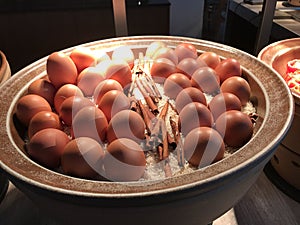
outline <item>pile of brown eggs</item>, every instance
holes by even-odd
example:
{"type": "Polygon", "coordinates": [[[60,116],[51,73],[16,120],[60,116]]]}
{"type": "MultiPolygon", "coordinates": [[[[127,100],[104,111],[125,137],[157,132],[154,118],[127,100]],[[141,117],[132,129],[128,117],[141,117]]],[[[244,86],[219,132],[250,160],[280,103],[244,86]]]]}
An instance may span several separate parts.
{"type": "Polygon", "coordinates": [[[174,117],[175,133],[169,130],[165,131],[176,146],[170,145],[162,138],[160,143],[152,147],[150,151],[158,151],[160,145],[169,151],[162,159],[157,152],[157,161],[168,160],[168,155],[173,151],[182,152],[182,156],[188,164],[196,168],[206,166],[223,158],[226,146],[239,148],[249,141],[253,134],[253,124],[249,115],[242,110],[249,102],[251,91],[249,84],[243,77],[241,66],[236,59],[224,59],[212,52],[199,53],[191,43],[183,43],[171,48],[161,42],[152,42],[138,60],[129,46],[121,46],[109,53],[93,50],[83,47],[77,47],[68,55],[62,52],[55,52],[48,56],[46,67],[47,76],[33,81],[28,87],[28,92],[17,101],[15,116],[26,129],[25,150],[32,159],[41,165],[72,176],[90,179],[107,179],[115,181],[138,181],[144,174],[147,167],[147,147],[152,139],[156,123],[162,118],[171,117],[168,113],[161,115],[162,107],[157,107],[155,112],[147,102],[131,94],[130,89],[134,87],[134,76],[145,75],[149,82],[143,89],[148,90],[142,97],[150,96],[158,86],[160,91],[160,96],[154,96],[156,100],[151,103],[155,105],[170,105],[169,109],[174,117]],[[154,119],[150,128],[146,118],[146,113],[148,118],[154,119]],[[144,66],[146,61],[149,69],[139,68],[144,66]]]}

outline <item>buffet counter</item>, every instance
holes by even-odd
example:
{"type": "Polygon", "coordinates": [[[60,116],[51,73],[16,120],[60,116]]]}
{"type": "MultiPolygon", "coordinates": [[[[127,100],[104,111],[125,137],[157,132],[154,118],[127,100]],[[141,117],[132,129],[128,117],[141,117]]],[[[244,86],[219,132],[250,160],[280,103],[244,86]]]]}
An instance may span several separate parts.
{"type": "MultiPolygon", "coordinates": [[[[254,53],[255,44],[257,37],[257,31],[259,26],[262,13],[263,4],[252,4],[246,3],[242,0],[229,0],[226,36],[226,43],[233,46],[251,53],[254,53]]],[[[294,8],[287,5],[285,1],[277,1],[276,4],[270,39],[270,43],[276,41],[284,39],[292,38],[300,36],[300,10],[295,10],[300,8],[294,8]]]]}

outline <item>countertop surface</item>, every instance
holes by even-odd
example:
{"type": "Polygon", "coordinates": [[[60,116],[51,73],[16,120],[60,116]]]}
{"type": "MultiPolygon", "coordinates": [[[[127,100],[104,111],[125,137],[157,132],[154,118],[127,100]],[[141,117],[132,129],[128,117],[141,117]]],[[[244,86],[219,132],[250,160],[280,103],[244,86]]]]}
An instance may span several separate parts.
{"type": "MultiPolygon", "coordinates": [[[[289,33],[291,33],[297,36],[300,36],[300,7],[292,7],[288,5],[286,1],[277,1],[274,15],[273,24],[274,25],[272,31],[276,33],[276,35],[282,36],[282,38],[289,33]]],[[[262,4],[252,4],[246,3],[242,0],[229,0],[229,10],[240,16],[256,26],[258,26],[260,17],[259,16],[262,11],[262,4]]]]}
{"type": "MultiPolygon", "coordinates": [[[[268,178],[264,172],[263,172],[258,179],[256,183],[252,186],[248,192],[235,207],[231,209],[226,213],[214,221],[213,220],[213,225],[290,225],[296,225],[300,224],[300,204],[292,198],[288,196],[277,188],[268,178]]],[[[21,192],[10,183],[8,191],[2,202],[0,205],[0,225],[25,225],[29,224],[44,225],[60,225],[50,219],[52,218],[44,216],[34,204],[21,192]]]]}

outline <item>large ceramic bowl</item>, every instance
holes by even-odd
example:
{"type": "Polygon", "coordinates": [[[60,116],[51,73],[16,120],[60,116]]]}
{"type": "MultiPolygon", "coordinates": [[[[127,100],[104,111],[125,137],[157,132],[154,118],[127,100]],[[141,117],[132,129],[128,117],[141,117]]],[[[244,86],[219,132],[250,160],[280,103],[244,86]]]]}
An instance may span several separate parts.
{"type": "MultiPolygon", "coordinates": [[[[1,142],[0,158],[1,166],[6,172],[10,180],[39,206],[42,212],[46,213],[66,224],[132,224],[198,224],[208,224],[231,208],[240,200],[255,181],[273,154],[277,146],[285,135],[290,125],[293,114],[293,98],[284,80],[271,69],[256,58],[239,50],[220,44],[196,39],[164,36],[141,36],[120,38],[103,40],[85,44],[85,46],[95,49],[103,49],[109,51],[121,45],[130,45],[136,52],[145,50],[148,45],[154,41],[164,41],[169,47],[174,47],[180,43],[185,42],[192,43],[200,51],[212,51],[224,57],[238,59],[244,70],[244,75],[249,82],[252,90],[252,100],[257,109],[259,117],[255,127],[255,134],[247,144],[230,156],[210,166],[195,171],[188,174],[180,175],[162,180],[139,182],[117,182],[95,181],[75,178],[57,173],[47,169],[32,161],[23,151],[23,142],[16,131],[13,121],[13,114],[17,98],[24,94],[29,83],[38,77],[44,76],[46,57],[30,65],[14,75],[0,90],[1,108],[1,125],[0,132],[1,142]]],[[[73,48],[64,51],[69,53],[73,48]]]]}
{"type": "MultiPolygon", "coordinates": [[[[286,136],[281,143],[281,146],[279,147],[271,161],[272,165],[279,175],[283,178],[293,187],[300,190],[300,144],[298,139],[300,130],[300,93],[293,90],[292,93],[294,98],[295,106],[295,110],[294,117],[291,128],[286,136]]],[[[258,56],[258,58],[266,63],[275,70],[280,76],[285,77],[287,70],[287,63],[292,60],[296,59],[300,59],[300,38],[294,38],[290,39],[287,39],[272,43],[261,50],[258,56]]]]}
{"type": "MultiPolygon", "coordinates": [[[[10,78],[11,74],[11,72],[10,67],[5,55],[1,50],[0,52],[0,85],[10,78]]],[[[4,197],[6,193],[8,186],[8,181],[5,175],[1,169],[0,170],[0,202],[4,197]]]]}
{"type": "Polygon", "coordinates": [[[0,52],[0,84],[4,82],[8,79],[10,78],[11,74],[11,72],[10,67],[5,55],[1,50],[0,52]]]}

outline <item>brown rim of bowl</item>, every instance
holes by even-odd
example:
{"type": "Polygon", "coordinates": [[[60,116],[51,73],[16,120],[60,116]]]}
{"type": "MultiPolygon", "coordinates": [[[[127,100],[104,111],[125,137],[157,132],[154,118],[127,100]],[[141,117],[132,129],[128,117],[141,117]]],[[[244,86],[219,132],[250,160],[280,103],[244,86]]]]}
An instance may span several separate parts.
{"type": "MultiPolygon", "coordinates": [[[[249,142],[238,151],[232,155],[212,165],[188,174],[177,176],[159,181],[139,182],[117,182],[95,181],[80,179],[68,176],[51,171],[39,165],[28,158],[16,144],[12,134],[11,113],[16,100],[26,89],[28,83],[34,79],[45,75],[45,64],[47,56],[26,67],[14,75],[0,90],[0,98],[3,105],[1,108],[1,127],[0,132],[1,136],[0,166],[9,174],[17,179],[34,186],[51,191],[66,194],[96,198],[120,198],[139,197],[185,190],[190,188],[197,187],[203,184],[212,183],[230,175],[242,171],[248,167],[253,167],[273,154],[274,150],[286,133],[291,123],[294,108],[293,99],[288,87],[282,78],[255,57],[232,47],[212,42],[191,38],[167,36],[137,36],[131,37],[115,38],[92,42],[84,44],[84,46],[93,48],[103,48],[109,50],[120,45],[128,45],[138,47],[144,47],[155,41],[163,41],[174,47],[180,43],[187,42],[194,44],[199,51],[213,51],[222,56],[236,58],[249,72],[257,84],[262,90],[267,106],[265,109],[263,123],[257,132],[249,142]],[[267,82],[266,77],[272,78],[272,80],[267,82]],[[263,87],[264,82],[267,88],[263,87]]],[[[74,47],[62,51],[69,53],[74,47]]]]}
{"type": "MultiPolygon", "coordinates": [[[[280,72],[273,68],[273,63],[276,58],[287,53],[288,53],[288,51],[295,48],[299,49],[300,47],[300,38],[289,38],[291,39],[286,39],[271,43],[272,44],[268,45],[261,50],[258,55],[258,59],[261,60],[273,69],[277,73],[281,76],[284,74],[280,74],[280,72]]],[[[300,105],[300,94],[294,91],[292,91],[292,93],[295,98],[295,103],[299,105],[300,105]]]]}

